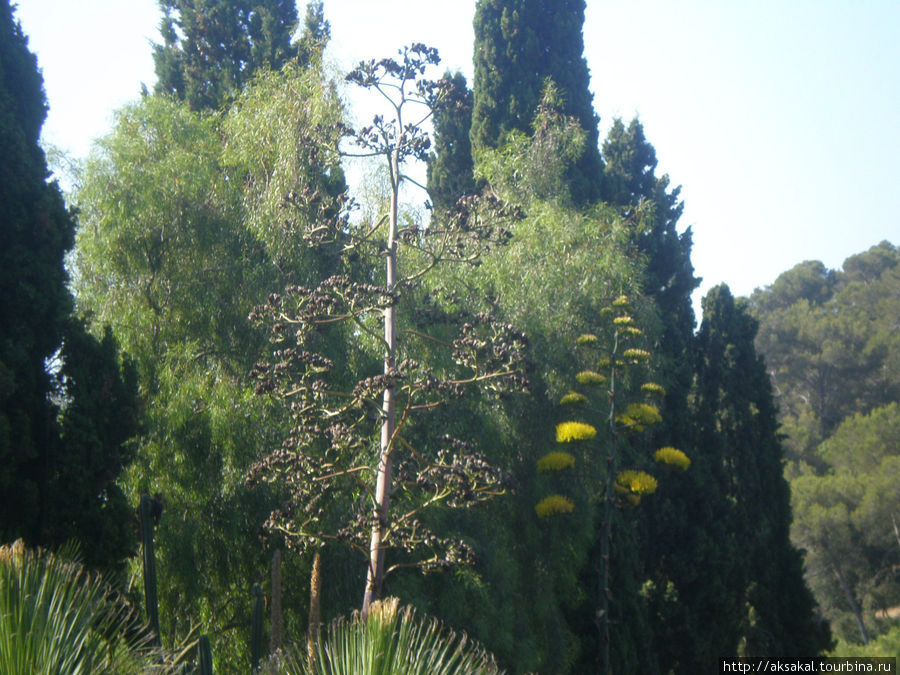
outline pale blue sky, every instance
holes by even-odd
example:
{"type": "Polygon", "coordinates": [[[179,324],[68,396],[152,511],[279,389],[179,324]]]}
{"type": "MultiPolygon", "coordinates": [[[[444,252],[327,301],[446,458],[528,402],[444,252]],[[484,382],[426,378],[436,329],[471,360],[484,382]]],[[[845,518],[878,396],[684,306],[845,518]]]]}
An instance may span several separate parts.
{"type": "MultiPolygon", "coordinates": [[[[682,186],[686,207],[682,225],[694,228],[694,268],[704,279],[702,290],[726,281],[737,295],[771,283],[779,273],[806,259],[819,259],[830,267],[884,239],[900,245],[900,183],[896,171],[900,142],[900,0],[587,0],[585,41],[595,106],[602,119],[603,134],[613,116],[640,117],[660,160],[660,169],[682,186]]],[[[51,108],[44,138],[79,157],[87,152],[92,139],[110,130],[110,111],[137,96],[141,82],[154,83],[150,43],[158,38],[156,0],[19,0],[18,16],[39,59],[51,108]]],[[[447,68],[462,70],[471,80],[472,26],[475,1],[387,0],[324,0],[333,33],[330,55],[341,68],[365,58],[389,55],[403,44],[418,40],[438,47],[447,68]]]]}

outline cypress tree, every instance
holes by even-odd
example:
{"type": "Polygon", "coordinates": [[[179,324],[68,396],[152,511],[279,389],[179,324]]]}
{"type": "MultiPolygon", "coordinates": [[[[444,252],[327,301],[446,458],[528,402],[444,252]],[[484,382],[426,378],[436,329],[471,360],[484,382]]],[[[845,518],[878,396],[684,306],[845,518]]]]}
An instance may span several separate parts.
{"type": "Polygon", "coordinates": [[[753,346],[757,323],[725,286],[718,286],[704,298],[704,320],[696,339],[695,386],[692,395],[690,417],[697,430],[690,471],[662,485],[648,559],[657,561],[652,572],[656,592],[651,599],[661,671],[696,672],[707,670],[722,657],[742,654],[787,657],[818,653],[827,646],[827,634],[814,618],[814,600],[804,582],[800,555],[792,546],[788,536],[791,517],[788,487],[782,473],[783,450],[779,436],[772,392],[765,365],[753,346]]]}
{"type": "Polygon", "coordinates": [[[472,117],[472,94],[463,75],[446,73],[440,82],[444,94],[434,110],[433,152],[428,157],[427,171],[428,191],[435,212],[439,214],[453,208],[461,196],[474,194],[476,187],[474,177],[474,166],[469,135],[472,117]]]}
{"type": "Polygon", "coordinates": [[[659,350],[666,381],[667,397],[662,411],[668,424],[656,443],[678,447],[690,447],[692,430],[687,412],[687,395],[693,376],[689,355],[692,345],[695,320],[690,297],[701,281],[695,277],[691,261],[692,235],[690,228],[680,235],[676,228],[683,211],[679,187],[669,190],[670,181],[668,175],[656,176],[657,160],[655,150],[647,140],[641,122],[636,118],[626,127],[621,119],[615,119],[603,145],[608,199],[628,217],[637,222],[632,241],[647,260],[643,291],[656,301],[662,325],[659,350]]]}
{"type": "Polygon", "coordinates": [[[258,69],[266,66],[276,70],[298,54],[290,42],[298,23],[295,0],[159,0],[164,15],[159,27],[164,44],[154,46],[155,69],[158,79],[156,90],[187,101],[193,110],[216,109],[229,102],[258,69]]]}
{"type": "Polygon", "coordinates": [[[499,147],[508,131],[517,130],[530,135],[534,118],[549,79],[553,82],[563,98],[562,114],[576,118],[588,134],[584,152],[567,174],[573,198],[580,203],[596,200],[602,195],[603,166],[599,151],[598,118],[593,108],[589,71],[584,56],[583,30],[585,7],[585,0],[560,0],[551,3],[540,0],[480,0],[476,8],[474,23],[474,97],[471,137],[473,149],[499,147]]]}
{"type": "Polygon", "coordinates": [[[101,343],[88,334],[73,314],[73,300],[67,286],[64,256],[73,243],[75,223],[55,182],[48,183],[49,172],[38,139],[48,108],[35,58],[7,0],[0,3],[0,249],[0,514],[0,540],[23,537],[29,545],[54,546],[73,539],[81,543],[85,563],[97,567],[113,567],[132,550],[135,540],[130,511],[114,480],[130,457],[124,442],[134,434],[136,396],[133,380],[123,376],[115,342],[109,334],[101,343]]]}
{"type": "Polygon", "coordinates": [[[306,13],[303,23],[303,30],[297,44],[298,61],[302,64],[310,64],[321,58],[323,52],[331,37],[330,23],[325,18],[322,0],[311,0],[307,6],[306,13]]]}

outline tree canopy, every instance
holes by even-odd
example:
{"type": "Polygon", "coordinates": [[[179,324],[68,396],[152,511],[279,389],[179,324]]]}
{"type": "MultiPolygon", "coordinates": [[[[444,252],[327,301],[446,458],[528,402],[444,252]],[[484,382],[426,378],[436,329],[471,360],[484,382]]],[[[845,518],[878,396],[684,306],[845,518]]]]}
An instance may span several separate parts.
{"type": "Polygon", "coordinates": [[[892,482],[896,476],[897,401],[900,397],[900,343],[897,336],[898,296],[900,264],[896,246],[883,242],[847,259],[840,270],[828,270],[820,261],[806,261],[781,274],[771,286],[756,291],[750,298],[751,309],[761,322],[757,344],[764,354],[781,406],[780,419],[787,438],[794,515],[792,538],[807,551],[807,579],[844,650],[874,642],[893,627],[887,613],[898,603],[898,584],[893,569],[900,546],[894,527],[896,506],[892,482]]]}
{"type": "Polygon", "coordinates": [[[561,112],[575,119],[587,135],[579,157],[565,174],[573,197],[579,204],[595,200],[603,194],[603,164],[600,157],[598,122],[589,88],[590,76],[584,56],[583,28],[585,0],[566,0],[550,3],[539,0],[478,0],[474,22],[475,38],[473,61],[475,74],[471,137],[473,149],[496,148],[503,144],[507,133],[514,130],[528,134],[532,131],[536,112],[550,81],[558,89],[561,112]]]}
{"type": "Polygon", "coordinates": [[[3,515],[0,534],[5,539],[24,538],[30,545],[57,546],[74,539],[82,548],[86,564],[115,571],[134,549],[136,536],[129,522],[130,511],[116,480],[133,455],[128,441],[137,431],[138,412],[133,372],[121,360],[115,338],[107,331],[100,340],[89,335],[76,315],[63,258],[74,243],[75,217],[66,207],[58,185],[51,181],[39,137],[47,110],[41,75],[9,3],[5,0],[0,7],[0,200],[0,365],[0,486],[3,515]]]}
{"type": "Polygon", "coordinates": [[[266,67],[276,70],[298,54],[291,41],[298,22],[295,0],[160,0],[159,4],[164,15],[159,27],[164,44],[154,46],[154,59],[157,78],[156,91],[169,94],[186,101],[193,110],[217,109],[231,100],[260,68],[266,67]]]}

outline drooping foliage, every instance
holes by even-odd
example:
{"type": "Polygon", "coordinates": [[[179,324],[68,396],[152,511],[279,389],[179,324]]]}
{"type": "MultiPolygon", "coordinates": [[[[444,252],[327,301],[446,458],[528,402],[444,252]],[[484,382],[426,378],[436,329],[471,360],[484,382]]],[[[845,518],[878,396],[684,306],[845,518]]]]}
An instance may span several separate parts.
{"type": "Polygon", "coordinates": [[[132,454],[126,443],[137,431],[134,381],[121,361],[115,341],[108,333],[101,341],[89,335],[73,312],[74,306],[63,258],[73,243],[75,218],[66,208],[58,185],[51,181],[38,137],[47,111],[41,76],[8,1],[0,5],[0,201],[0,390],[0,538],[24,538],[29,545],[58,546],[72,539],[82,544],[86,564],[114,570],[134,548],[136,536],[129,522],[129,510],[115,481],[132,454]]]}
{"type": "MultiPolygon", "coordinates": [[[[300,234],[325,214],[334,213],[344,180],[336,159],[340,105],[321,73],[291,63],[279,72],[262,73],[240,95],[227,114],[198,113],[171,97],[148,96],[120,111],[115,130],[99,143],[86,166],[82,188],[76,196],[83,222],[78,238],[76,285],[82,307],[92,314],[96,326],[110,325],[136,362],[146,413],[137,461],[124,484],[134,506],[140,494],[159,494],[164,507],[157,533],[158,564],[168,582],[160,587],[160,613],[164,643],[184,635],[193,621],[208,621],[223,635],[237,635],[215,651],[215,659],[240,671],[246,664],[243,635],[249,627],[249,604],[233,600],[245,592],[249,579],[263,581],[271,552],[259,541],[259,527],[280,498],[276,490],[252,490],[244,484],[246,470],[284,433],[285,416],[254,397],[250,369],[265,351],[267,340],[246,319],[252,308],[283,283],[303,283],[333,271],[330,255],[311,256],[300,234]]],[[[295,587],[295,600],[285,604],[302,610],[303,594],[295,587]]],[[[291,559],[286,567],[309,564],[291,559]]],[[[288,626],[299,619],[287,613],[288,626]]]]}
{"type": "Polygon", "coordinates": [[[474,69],[475,73],[471,138],[473,150],[501,147],[509,131],[530,132],[536,111],[549,81],[558,89],[564,115],[573,117],[587,134],[587,139],[577,160],[565,174],[572,196],[579,203],[591,202],[602,195],[603,167],[599,149],[598,118],[594,110],[589,85],[589,73],[584,56],[583,28],[585,0],[565,0],[551,3],[540,0],[480,0],[476,6],[475,19],[474,69]]]}
{"type": "Polygon", "coordinates": [[[159,5],[164,14],[159,26],[164,44],[154,46],[154,59],[157,78],[156,91],[187,101],[192,110],[217,109],[234,98],[256,71],[264,67],[276,70],[298,55],[291,42],[298,23],[296,1],[289,0],[160,0],[159,5]]]}

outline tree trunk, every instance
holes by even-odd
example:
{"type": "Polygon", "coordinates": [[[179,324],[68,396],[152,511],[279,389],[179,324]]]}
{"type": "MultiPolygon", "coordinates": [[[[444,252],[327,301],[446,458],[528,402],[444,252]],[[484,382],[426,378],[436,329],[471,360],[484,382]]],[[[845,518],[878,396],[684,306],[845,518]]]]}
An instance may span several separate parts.
{"type": "MultiPolygon", "coordinates": [[[[361,614],[367,615],[371,603],[379,597],[384,575],[384,552],[382,544],[389,520],[393,440],[396,412],[394,388],[390,386],[384,389],[379,462],[377,470],[375,501],[375,516],[370,543],[367,577],[361,614]]],[[[388,237],[386,244],[386,289],[394,291],[397,277],[397,249],[398,209],[400,178],[399,169],[399,148],[401,140],[391,154],[391,200],[388,237]]],[[[392,304],[384,309],[384,337],[385,343],[384,374],[389,375],[394,370],[396,350],[396,307],[392,304]]],[[[402,129],[402,121],[398,112],[398,128],[402,129]]]]}
{"type": "Polygon", "coordinates": [[[270,653],[274,653],[280,649],[282,644],[282,608],[281,585],[281,553],[280,549],[276,549],[273,555],[272,570],[271,611],[271,622],[270,653]]]}
{"type": "Polygon", "coordinates": [[[869,639],[861,611],[852,590],[846,580],[839,565],[833,563],[832,568],[837,578],[854,616],[861,634],[861,638],[864,645],[868,645],[869,639]]]}

